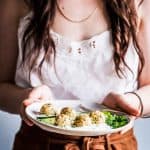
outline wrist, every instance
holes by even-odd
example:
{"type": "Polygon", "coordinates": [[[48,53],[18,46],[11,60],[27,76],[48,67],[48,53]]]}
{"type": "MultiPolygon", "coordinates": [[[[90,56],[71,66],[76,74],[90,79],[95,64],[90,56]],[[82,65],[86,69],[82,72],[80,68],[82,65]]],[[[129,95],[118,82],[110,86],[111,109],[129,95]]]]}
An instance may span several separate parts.
{"type": "Polygon", "coordinates": [[[142,117],[143,113],[143,104],[142,100],[140,96],[137,92],[133,91],[134,92],[126,92],[125,95],[128,95],[130,97],[129,100],[133,101],[133,106],[134,104],[135,109],[137,109],[137,113],[138,112],[136,116],[141,117],[142,117]]]}

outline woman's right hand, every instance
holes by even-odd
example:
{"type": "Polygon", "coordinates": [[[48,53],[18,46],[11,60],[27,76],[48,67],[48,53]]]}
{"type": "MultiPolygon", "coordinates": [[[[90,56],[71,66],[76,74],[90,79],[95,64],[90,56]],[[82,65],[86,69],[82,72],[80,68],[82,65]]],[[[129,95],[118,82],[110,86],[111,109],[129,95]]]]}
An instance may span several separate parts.
{"type": "Polygon", "coordinates": [[[26,125],[32,126],[33,124],[33,122],[28,119],[25,113],[25,109],[26,107],[34,102],[43,100],[47,100],[51,99],[49,100],[53,99],[53,96],[51,91],[49,87],[45,85],[41,85],[41,86],[30,89],[29,90],[28,94],[27,99],[23,100],[21,104],[20,112],[21,118],[28,124],[26,125]]]}

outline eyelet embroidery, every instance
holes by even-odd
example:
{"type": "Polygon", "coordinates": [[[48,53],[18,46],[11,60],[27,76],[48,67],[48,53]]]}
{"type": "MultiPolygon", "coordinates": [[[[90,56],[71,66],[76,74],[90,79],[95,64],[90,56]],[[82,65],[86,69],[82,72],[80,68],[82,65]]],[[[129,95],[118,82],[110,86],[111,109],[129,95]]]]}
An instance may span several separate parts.
{"type": "Polygon", "coordinates": [[[90,43],[90,47],[95,48],[96,48],[96,43],[97,42],[93,41],[91,42],[90,43]]]}
{"type": "Polygon", "coordinates": [[[69,47],[68,49],[68,53],[71,53],[72,51],[72,47],[69,47]]]}
{"type": "Polygon", "coordinates": [[[82,50],[81,49],[81,48],[78,48],[77,50],[80,55],[82,50]]]}
{"type": "MultiPolygon", "coordinates": [[[[65,49],[65,46],[63,46],[67,44],[68,49],[67,47],[66,49],[67,54],[68,53],[72,53],[74,48],[70,45],[70,46],[66,43],[70,42],[65,40],[64,42],[64,39],[62,39],[60,40],[58,36],[54,35],[53,36],[55,42],[55,46],[60,46],[60,48],[62,44],[64,49],[65,49]]],[[[76,48],[77,53],[82,54],[84,49],[89,48],[95,49],[96,47],[96,41],[94,40],[90,41],[89,40],[86,44],[86,48],[84,48],[80,47],[76,48]]],[[[84,44],[85,46],[85,43],[82,43],[82,46],[84,44]]]]}

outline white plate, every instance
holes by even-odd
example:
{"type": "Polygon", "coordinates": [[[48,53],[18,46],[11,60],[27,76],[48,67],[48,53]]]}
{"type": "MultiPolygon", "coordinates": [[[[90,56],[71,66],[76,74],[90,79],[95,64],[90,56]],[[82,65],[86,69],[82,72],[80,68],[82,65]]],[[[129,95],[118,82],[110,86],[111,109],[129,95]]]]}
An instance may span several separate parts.
{"type": "MultiPolygon", "coordinates": [[[[62,128],[57,126],[51,125],[46,124],[41,122],[37,120],[37,113],[35,112],[40,112],[40,110],[41,106],[45,103],[47,103],[47,101],[43,101],[45,102],[36,102],[30,105],[26,108],[26,113],[29,119],[33,121],[34,124],[40,127],[40,128],[49,132],[53,132],[67,135],[82,136],[92,136],[103,135],[118,132],[124,130],[129,129],[133,126],[134,122],[134,120],[132,117],[128,116],[127,116],[129,119],[129,123],[126,125],[122,127],[115,129],[110,128],[110,127],[105,124],[101,124],[100,126],[84,127],[72,128],[73,127],[66,128],[62,128]]],[[[71,107],[77,110],[79,110],[80,109],[81,101],[77,100],[55,100],[51,101],[48,102],[52,103],[57,109],[60,109],[64,107],[71,107]]],[[[89,104],[81,104],[93,110],[101,107],[100,106],[100,105],[92,103],[91,104],[87,103],[89,104]]]]}

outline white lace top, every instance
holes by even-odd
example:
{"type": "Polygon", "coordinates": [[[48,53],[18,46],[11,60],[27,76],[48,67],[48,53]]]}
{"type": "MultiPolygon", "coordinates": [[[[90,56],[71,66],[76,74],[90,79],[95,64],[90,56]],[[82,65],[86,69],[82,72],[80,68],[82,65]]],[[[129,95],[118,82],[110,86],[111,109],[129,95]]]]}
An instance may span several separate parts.
{"type": "MultiPolygon", "coordinates": [[[[24,67],[19,67],[22,59],[22,48],[21,43],[23,34],[25,27],[28,22],[26,17],[21,20],[20,26],[18,32],[19,45],[18,68],[17,66],[15,81],[16,79],[16,84],[22,87],[35,87],[44,84],[48,85],[51,89],[54,95],[58,99],[70,99],[93,100],[102,100],[110,92],[114,91],[119,93],[123,93],[129,91],[135,90],[137,87],[137,78],[138,64],[139,60],[134,48],[131,43],[125,58],[128,65],[132,70],[134,72],[132,73],[126,68],[126,78],[120,78],[116,75],[113,59],[113,48],[111,38],[111,30],[108,30],[100,34],[94,36],[89,39],[81,41],[73,41],[55,32],[51,31],[50,32],[56,45],[56,58],[55,62],[56,66],[56,73],[54,67],[54,66],[44,62],[42,69],[43,81],[38,77],[38,73],[34,72],[31,73],[31,83],[29,80],[29,72],[28,68],[24,67]]],[[[42,55],[42,49],[40,54],[42,55]]]]}

